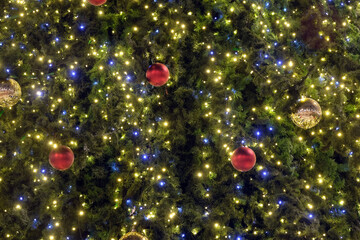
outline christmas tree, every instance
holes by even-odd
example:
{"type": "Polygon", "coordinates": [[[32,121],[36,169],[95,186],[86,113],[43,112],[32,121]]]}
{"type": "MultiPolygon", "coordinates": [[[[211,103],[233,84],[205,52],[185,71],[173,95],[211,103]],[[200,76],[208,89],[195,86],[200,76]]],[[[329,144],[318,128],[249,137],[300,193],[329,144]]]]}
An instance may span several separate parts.
{"type": "Polygon", "coordinates": [[[356,1],[330,0],[260,0],[248,1],[168,0],[106,0],[0,0],[0,147],[0,239],[58,239],[117,240],[132,230],[151,240],[182,239],[278,239],[360,239],[360,89],[360,3],[356,1]],[[256,155],[256,164],[244,170],[234,162],[236,148],[256,155]],[[150,67],[161,62],[161,71],[169,71],[160,84],[151,80],[150,67]]]}

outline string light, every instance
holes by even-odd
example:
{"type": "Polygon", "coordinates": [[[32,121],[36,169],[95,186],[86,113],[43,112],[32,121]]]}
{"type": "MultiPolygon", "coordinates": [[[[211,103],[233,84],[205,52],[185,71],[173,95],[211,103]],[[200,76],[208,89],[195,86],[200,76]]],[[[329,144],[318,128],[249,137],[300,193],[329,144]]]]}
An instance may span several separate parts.
{"type": "MultiPolygon", "coordinates": [[[[32,94],[39,100],[49,98],[48,110],[51,116],[60,128],[64,127],[64,134],[72,137],[64,137],[67,143],[76,149],[83,142],[74,140],[73,134],[80,134],[88,128],[85,123],[92,113],[85,114],[81,112],[84,106],[73,100],[79,97],[80,91],[77,87],[82,77],[82,70],[92,68],[73,63],[63,68],[59,62],[59,57],[75,50],[75,42],[83,41],[87,43],[86,52],[89,59],[98,61],[93,78],[97,78],[92,86],[91,101],[91,107],[96,109],[96,105],[102,107],[107,98],[112,101],[112,90],[119,86],[108,80],[100,79],[107,74],[121,83],[123,97],[126,102],[119,126],[113,126],[115,130],[104,129],[100,137],[104,140],[104,144],[109,144],[113,138],[120,142],[125,141],[127,125],[138,126],[130,131],[136,151],[125,147],[117,161],[121,161],[132,167],[131,175],[137,178],[145,178],[149,175],[158,181],[159,186],[171,186],[171,180],[166,177],[171,168],[156,165],[157,158],[152,155],[145,146],[140,146],[140,142],[148,142],[160,131],[172,131],[178,124],[169,120],[160,122],[155,125],[149,116],[141,112],[141,106],[149,106],[149,101],[164,102],[164,96],[160,95],[154,100],[147,89],[144,94],[137,90],[134,83],[141,85],[141,73],[133,74],[133,78],[122,71],[130,72],[136,68],[136,62],[127,46],[117,43],[113,47],[96,37],[85,35],[92,25],[81,20],[75,26],[63,31],[61,36],[55,31],[50,40],[55,55],[44,55],[37,49],[29,49],[24,44],[24,62],[27,57],[41,66],[39,72],[33,73],[28,70],[19,69],[19,76],[27,76],[33,78],[32,94]],[[59,93],[48,91],[50,81],[57,81],[63,83],[66,91],[59,93]],[[142,169],[139,159],[151,165],[146,171],[142,169]],[[71,125],[74,119],[80,119],[78,125],[71,125]],[[65,108],[72,104],[77,104],[77,107],[65,108]],[[49,68],[58,69],[53,71],[44,71],[49,68]],[[114,135],[105,131],[114,131],[114,135]],[[40,71],[46,72],[44,77],[40,71]],[[61,73],[67,70],[67,75],[61,73]],[[136,114],[141,117],[137,120],[136,114]],[[107,57],[111,54],[111,60],[107,57]]],[[[262,126],[252,132],[252,136],[247,134],[248,129],[241,131],[242,136],[250,146],[258,148],[262,161],[263,166],[259,166],[260,176],[273,178],[273,169],[280,171],[289,164],[278,151],[274,144],[275,138],[270,137],[277,132],[284,132],[286,115],[277,108],[273,107],[272,103],[257,104],[240,110],[247,113],[238,113],[239,108],[232,103],[231,99],[239,99],[239,93],[229,91],[223,105],[221,114],[214,109],[215,102],[211,95],[202,100],[200,93],[198,100],[207,111],[202,114],[212,123],[214,131],[197,140],[202,142],[201,151],[207,152],[201,156],[204,160],[195,172],[196,180],[204,184],[212,174],[217,172],[217,165],[209,160],[213,157],[209,152],[209,148],[218,145],[226,152],[230,153],[239,134],[236,130],[240,123],[238,119],[245,120],[246,114],[251,115],[249,121],[255,124],[265,119],[271,121],[272,127],[262,126]],[[252,138],[264,139],[261,143],[252,138]],[[231,118],[234,113],[237,118],[231,118]]],[[[300,44],[292,20],[294,15],[298,14],[283,6],[277,9],[269,3],[241,1],[241,7],[251,7],[251,11],[259,17],[254,19],[254,33],[258,34],[264,43],[264,50],[267,54],[262,54],[263,59],[256,62],[264,63],[272,67],[276,66],[276,74],[296,79],[303,75],[299,68],[303,63],[286,51],[290,49],[296,49],[296,44],[300,44]],[[275,58],[280,55],[281,59],[275,58]],[[277,38],[277,42],[272,41],[277,38]]],[[[194,10],[185,12],[187,19],[174,19],[161,16],[161,9],[169,7],[166,3],[155,3],[143,6],[144,15],[159,29],[147,29],[145,25],[130,26],[128,30],[134,36],[152,32],[160,35],[164,32],[170,36],[166,46],[175,47],[192,33],[192,28],[204,34],[214,27],[205,21],[197,21],[195,17],[199,14],[194,10]]],[[[203,90],[214,95],[223,86],[229,85],[227,68],[235,68],[245,63],[252,67],[250,62],[253,56],[249,49],[222,49],[212,43],[202,42],[197,44],[205,48],[209,53],[208,62],[202,71],[204,75],[203,90]]],[[[330,77],[325,68],[319,67],[313,75],[317,73],[323,80],[311,84],[307,93],[316,95],[316,90],[324,103],[329,98],[343,94],[350,96],[347,90],[357,89],[348,86],[352,77],[348,76],[339,77],[338,82],[330,77]]],[[[339,133],[321,126],[308,133],[298,131],[296,136],[300,142],[294,144],[302,144],[309,148],[307,160],[298,164],[302,167],[314,168],[312,158],[316,149],[310,149],[314,137],[324,139],[335,133],[338,138],[345,139],[350,131],[342,128],[339,133]]],[[[14,12],[4,11],[2,19],[7,25],[4,32],[15,26],[24,24],[35,14],[39,14],[38,5],[21,0],[9,1],[19,7],[16,18],[14,12]]],[[[35,131],[31,129],[24,142],[36,140],[40,143],[49,143],[47,147],[56,148],[60,143],[61,137],[44,132],[46,130],[35,131]]],[[[38,165],[30,168],[37,184],[48,184],[56,179],[55,175],[46,172],[38,171],[43,167],[38,165]]],[[[319,186],[331,186],[330,178],[325,174],[316,178],[316,174],[314,180],[301,186],[308,192],[312,191],[319,186]]],[[[281,93],[278,79],[274,76],[266,76],[263,80],[265,92],[267,87],[276,96],[281,93]]],[[[331,107],[324,112],[324,121],[330,124],[335,124],[334,116],[338,116],[338,110],[331,107]]],[[[81,10],[67,9],[67,13],[77,19],[82,12],[90,8],[85,0],[78,4],[81,10]]],[[[237,5],[229,5],[229,15],[225,21],[230,30],[234,20],[231,16],[236,16],[240,10],[237,5]]],[[[20,50],[19,43],[9,36],[9,40],[1,39],[1,47],[15,47],[20,50]]],[[[116,183],[116,189],[127,183],[129,179],[120,171],[120,177],[113,178],[116,183]]],[[[110,9],[103,7],[95,10],[98,14],[94,21],[102,21],[110,9]]],[[[115,121],[109,112],[104,109],[100,116],[103,121],[115,121]]],[[[318,34],[327,42],[334,41],[323,28],[318,34]]],[[[57,9],[50,9],[51,3],[47,9],[48,17],[53,14],[59,17],[62,11],[57,9]]],[[[326,190],[321,190],[322,200],[332,199],[331,193],[326,190]]],[[[329,62],[330,55],[319,55],[320,63],[325,64],[329,62]]],[[[354,23],[348,19],[342,20],[338,24],[345,28],[354,23]]],[[[173,145],[167,138],[163,143],[166,149],[171,150],[173,145]]],[[[14,128],[20,129],[21,121],[15,120],[10,122],[14,128]]],[[[344,39],[349,45],[355,36],[346,34],[344,39]]],[[[325,15],[323,25],[332,24],[331,18],[325,15]]],[[[157,56],[158,61],[167,59],[166,53],[162,53],[157,56]]],[[[242,34],[239,30],[231,30],[230,37],[242,34]]],[[[227,223],[217,222],[213,225],[217,230],[227,223]]],[[[347,143],[343,148],[357,150],[359,146],[355,147],[347,143]]],[[[247,73],[256,79],[261,78],[255,71],[247,73]]],[[[13,155],[22,157],[24,153],[16,151],[9,151],[13,155]]],[[[45,25],[43,29],[56,30],[53,24],[45,25]]],[[[360,114],[352,112],[353,121],[360,119],[360,114]]],[[[157,218],[155,211],[151,211],[146,218],[157,218]]],[[[180,10],[171,7],[168,12],[180,14],[180,10]]],[[[171,219],[175,218],[176,214],[170,210],[167,216],[171,219]]],[[[233,178],[238,180],[244,175],[228,174],[233,178]]],[[[9,67],[4,71],[9,74],[14,72],[14,67],[9,67]]],[[[269,216],[275,216],[275,210],[266,210],[269,216]]],[[[129,16],[126,12],[117,13],[125,19],[129,16]]],[[[60,198],[52,202],[54,207],[60,204],[60,198]]],[[[89,156],[87,162],[94,163],[94,156],[89,156]]],[[[332,47],[327,53],[332,53],[339,50],[332,47]]],[[[224,233],[217,233],[218,238],[228,235],[224,233]]],[[[120,202],[120,197],[115,194],[115,202],[120,202]]],[[[212,194],[206,193],[202,195],[210,199],[212,194]]],[[[283,95],[283,99],[291,99],[290,95],[283,95]]],[[[241,187],[236,183],[235,188],[241,192],[241,187]]],[[[308,204],[308,209],[315,209],[314,205],[308,204]]],[[[85,212],[81,209],[78,216],[83,216],[85,212]]],[[[253,230],[254,234],[263,234],[258,230],[253,230]]],[[[85,154],[91,154],[91,150],[84,150],[85,154]]],[[[22,205],[18,204],[14,207],[20,210],[22,205]]],[[[344,200],[340,200],[339,205],[345,205],[344,200]]],[[[0,178],[1,185],[7,179],[0,178]]],[[[55,239],[55,235],[50,235],[49,239],[55,239]]],[[[209,18],[213,19],[212,13],[208,13],[209,18]]],[[[348,10],[352,9],[351,5],[346,5],[348,10]]],[[[149,43],[156,45],[149,37],[149,43]]],[[[313,212],[307,216],[313,219],[313,212]]],[[[28,108],[32,104],[24,102],[28,108]]],[[[305,234],[299,230],[298,235],[305,234]]],[[[261,203],[262,208],[268,207],[261,203]]],[[[169,136],[164,133],[164,139],[169,136]]],[[[40,190],[42,185],[36,185],[40,190]]],[[[242,201],[237,198],[237,204],[242,201]]],[[[284,205],[280,200],[278,205],[284,205]]],[[[178,60],[179,55],[173,57],[178,60]]],[[[282,223],[287,222],[282,218],[282,223]]],[[[173,84],[177,84],[175,78],[173,84]]],[[[74,226],[72,231],[78,228],[74,226]]],[[[192,231],[198,233],[198,229],[192,231]]],[[[4,157],[1,152],[0,158],[4,157]]]]}

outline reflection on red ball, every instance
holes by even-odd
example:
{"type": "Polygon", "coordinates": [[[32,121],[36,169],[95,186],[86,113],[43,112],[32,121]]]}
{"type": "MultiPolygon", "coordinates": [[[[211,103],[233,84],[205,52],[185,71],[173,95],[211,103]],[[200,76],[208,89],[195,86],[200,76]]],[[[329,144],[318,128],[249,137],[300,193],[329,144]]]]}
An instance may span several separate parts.
{"type": "Polygon", "coordinates": [[[249,148],[245,147],[238,147],[234,152],[231,158],[231,162],[234,168],[239,171],[244,172],[251,170],[255,165],[256,161],[256,156],[253,150],[249,148]]]}
{"type": "Polygon", "coordinates": [[[99,6],[102,5],[108,1],[106,0],[88,0],[89,3],[95,6],[99,6]]]}
{"type": "Polygon", "coordinates": [[[148,69],[146,73],[146,77],[151,85],[158,87],[164,85],[168,81],[169,77],[169,71],[167,67],[163,64],[159,63],[154,63],[156,64],[152,64],[148,69]]]}
{"type": "Polygon", "coordinates": [[[74,155],[72,151],[69,147],[63,146],[57,148],[52,150],[49,156],[49,162],[53,168],[57,169],[58,170],[66,170],[71,167],[74,161],[74,155]]]}

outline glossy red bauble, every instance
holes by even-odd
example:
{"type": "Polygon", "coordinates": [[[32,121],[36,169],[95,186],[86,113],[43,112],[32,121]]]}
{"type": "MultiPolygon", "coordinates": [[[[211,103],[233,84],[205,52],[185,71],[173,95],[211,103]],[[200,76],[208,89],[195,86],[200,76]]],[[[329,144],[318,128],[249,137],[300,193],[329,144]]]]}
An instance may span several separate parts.
{"type": "Polygon", "coordinates": [[[74,161],[74,155],[72,151],[69,147],[63,146],[61,146],[57,148],[52,150],[49,156],[49,162],[53,168],[54,168],[58,170],[66,170],[71,167],[74,161]]]}
{"type": "Polygon", "coordinates": [[[253,150],[249,148],[245,147],[239,147],[234,151],[232,156],[231,157],[231,162],[234,168],[239,171],[244,172],[251,170],[255,165],[256,161],[256,156],[253,150]]]}
{"type": "Polygon", "coordinates": [[[169,71],[167,67],[163,64],[159,63],[154,63],[156,64],[152,64],[148,69],[146,73],[146,77],[151,85],[158,87],[164,85],[168,81],[169,77],[169,71]]]}
{"type": "Polygon", "coordinates": [[[99,6],[104,4],[108,1],[106,0],[88,0],[89,3],[95,6],[99,6]]]}

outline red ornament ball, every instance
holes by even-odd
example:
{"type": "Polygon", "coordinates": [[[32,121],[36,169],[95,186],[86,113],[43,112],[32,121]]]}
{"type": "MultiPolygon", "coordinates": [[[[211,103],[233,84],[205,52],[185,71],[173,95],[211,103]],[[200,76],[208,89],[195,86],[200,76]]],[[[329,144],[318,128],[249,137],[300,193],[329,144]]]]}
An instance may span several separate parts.
{"type": "Polygon", "coordinates": [[[74,155],[72,151],[69,147],[65,146],[61,146],[57,148],[52,150],[49,156],[49,162],[54,169],[61,170],[61,171],[66,170],[71,167],[74,161],[74,155]]]}
{"type": "Polygon", "coordinates": [[[88,0],[89,3],[95,6],[99,6],[104,4],[108,1],[106,0],[88,0]]]}
{"type": "Polygon", "coordinates": [[[156,64],[152,64],[148,69],[146,73],[146,77],[151,85],[158,87],[164,85],[168,81],[169,77],[169,71],[167,67],[163,64],[159,63],[154,63],[156,64]]]}
{"type": "Polygon", "coordinates": [[[244,172],[251,170],[255,165],[256,161],[256,156],[253,150],[249,148],[245,147],[238,147],[233,153],[231,157],[231,162],[234,168],[239,171],[244,172]]]}

